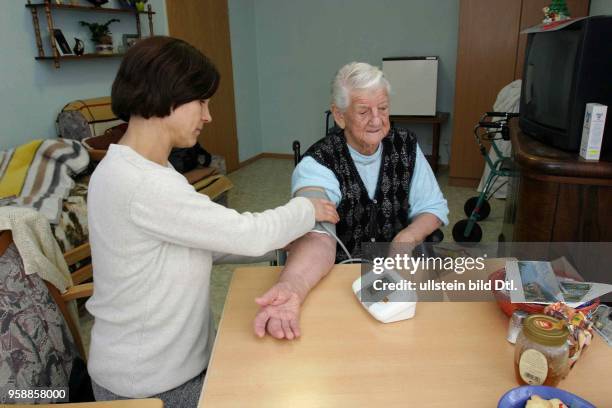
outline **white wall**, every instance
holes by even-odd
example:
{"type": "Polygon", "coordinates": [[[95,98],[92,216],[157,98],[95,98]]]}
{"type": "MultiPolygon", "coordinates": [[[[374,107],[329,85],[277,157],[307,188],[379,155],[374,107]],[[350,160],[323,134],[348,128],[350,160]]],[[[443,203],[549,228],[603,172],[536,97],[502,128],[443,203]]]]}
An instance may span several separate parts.
{"type": "Polygon", "coordinates": [[[259,75],[257,59],[257,49],[255,25],[255,0],[228,0],[228,8],[230,24],[230,33],[232,53],[236,122],[239,147],[239,160],[244,161],[262,152],[262,143],[260,113],[259,82],[259,75]]]}
{"type": "Polygon", "coordinates": [[[591,0],[590,6],[589,15],[593,16],[594,15],[612,15],[612,0],[591,0]]]}
{"type": "MultiPolygon", "coordinates": [[[[438,100],[438,110],[452,112],[454,92],[458,25],[458,0],[438,0],[434,2],[426,0],[308,0],[230,0],[230,19],[232,35],[233,61],[236,92],[241,160],[260,152],[291,153],[291,142],[297,138],[305,148],[324,135],[324,111],[329,108],[330,83],[335,72],[345,63],[358,60],[381,66],[382,57],[436,55],[440,57],[438,100]],[[261,148],[259,152],[256,128],[258,124],[254,117],[259,108],[261,148]],[[259,88],[256,102],[252,86],[256,83],[259,88]],[[250,114],[248,121],[244,117],[247,106],[250,114]],[[257,81],[252,77],[256,71],[257,81]],[[245,138],[247,127],[249,137],[245,138]]],[[[424,150],[429,151],[431,143],[431,126],[410,126],[417,134],[424,150]]],[[[443,126],[441,148],[442,162],[447,162],[451,123],[443,126]]]]}

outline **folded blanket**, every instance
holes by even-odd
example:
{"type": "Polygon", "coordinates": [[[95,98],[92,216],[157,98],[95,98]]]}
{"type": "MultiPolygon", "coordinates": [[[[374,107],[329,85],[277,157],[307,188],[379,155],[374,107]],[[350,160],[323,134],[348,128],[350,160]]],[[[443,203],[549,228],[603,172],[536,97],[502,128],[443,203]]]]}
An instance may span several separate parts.
{"type": "Polygon", "coordinates": [[[0,152],[0,205],[8,205],[32,208],[42,213],[52,224],[57,224],[62,208],[62,202],[68,195],[74,184],[73,175],[77,175],[87,168],[89,161],[89,154],[78,141],[65,139],[47,139],[42,141],[37,140],[11,150],[0,152]]]}

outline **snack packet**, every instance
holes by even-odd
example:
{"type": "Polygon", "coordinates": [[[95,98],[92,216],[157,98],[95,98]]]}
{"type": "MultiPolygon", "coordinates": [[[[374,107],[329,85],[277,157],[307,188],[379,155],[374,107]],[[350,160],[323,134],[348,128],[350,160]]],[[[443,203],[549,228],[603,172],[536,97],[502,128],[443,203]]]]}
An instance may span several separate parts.
{"type": "Polygon", "coordinates": [[[592,342],[593,322],[587,318],[583,312],[574,309],[562,303],[556,303],[546,307],[543,313],[556,318],[565,323],[570,333],[568,337],[569,351],[569,363],[571,369],[585,348],[592,342]]]}

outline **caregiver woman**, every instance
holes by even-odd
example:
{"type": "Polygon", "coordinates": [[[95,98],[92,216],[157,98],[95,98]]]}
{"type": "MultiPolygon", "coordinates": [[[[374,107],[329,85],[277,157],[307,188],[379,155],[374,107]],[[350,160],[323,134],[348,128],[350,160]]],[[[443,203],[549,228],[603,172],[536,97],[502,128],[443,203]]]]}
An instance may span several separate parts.
{"type": "Polygon", "coordinates": [[[88,366],[97,400],[150,397],[162,398],[166,407],[189,407],[197,404],[214,337],[209,298],[210,273],[215,254],[231,254],[257,256],[284,246],[312,229],[316,221],[338,222],[334,204],[325,201],[294,198],[284,206],[258,214],[240,213],[212,202],[208,197],[196,192],[183,176],[172,168],[167,159],[172,148],[194,146],[205,124],[210,123],[209,102],[219,83],[219,73],[207,57],[183,40],[166,37],[153,37],[139,42],[129,50],[122,62],[112,87],[112,108],[117,116],[128,122],[127,131],[119,143],[111,146],[91,177],[88,199],[88,219],[94,275],[94,293],[86,307],[94,317],[88,366]]]}

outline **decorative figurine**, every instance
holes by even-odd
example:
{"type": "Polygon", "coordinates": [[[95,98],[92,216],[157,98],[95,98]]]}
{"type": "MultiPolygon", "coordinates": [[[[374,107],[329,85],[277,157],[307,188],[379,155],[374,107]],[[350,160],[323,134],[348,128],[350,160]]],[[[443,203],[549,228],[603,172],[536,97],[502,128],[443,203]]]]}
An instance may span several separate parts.
{"type": "Polygon", "coordinates": [[[83,55],[84,51],[84,45],[83,41],[75,37],[75,44],[73,48],[75,55],[79,56],[83,55]]]}
{"type": "Polygon", "coordinates": [[[561,21],[571,18],[567,5],[565,0],[553,0],[549,7],[543,7],[544,17],[543,23],[547,24],[552,22],[561,21]]]}

